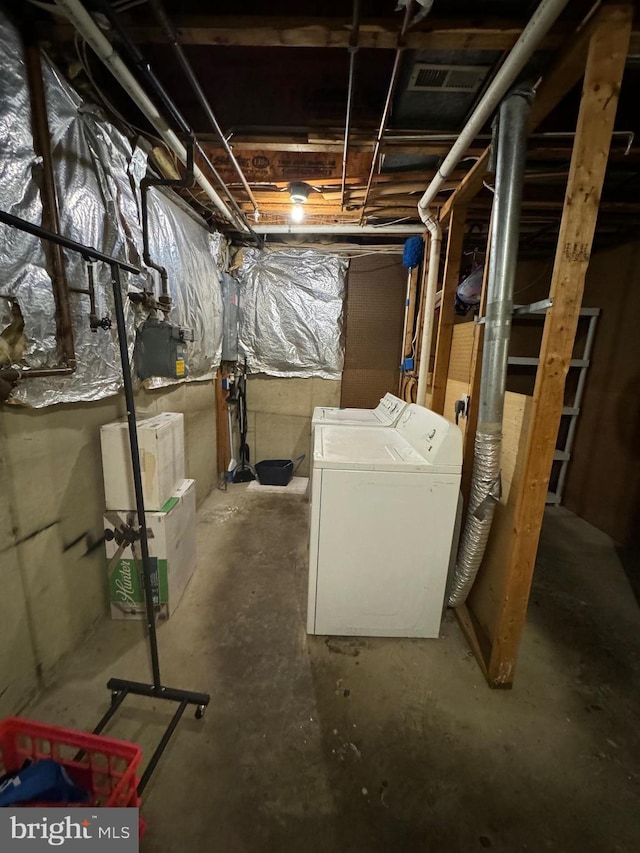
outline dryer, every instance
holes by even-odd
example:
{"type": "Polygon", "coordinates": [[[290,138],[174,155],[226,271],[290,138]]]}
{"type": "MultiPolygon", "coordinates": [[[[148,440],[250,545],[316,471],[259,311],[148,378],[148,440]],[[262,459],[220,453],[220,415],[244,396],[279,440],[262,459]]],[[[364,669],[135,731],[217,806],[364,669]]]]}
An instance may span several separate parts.
{"type": "Polygon", "coordinates": [[[390,393],[386,393],[374,409],[322,407],[315,407],[312,418],[312,427],[324,425],[364,426],[381,427],[394,427],[408,404],[396,396],[390,393]]]}
{"type": "Polygon", "coordinates": [[[309,634],[399,637],[437,637],[439,633],[458,505],[462,457],[461,430],[444,418],[418,405],[408,404],[394,429],[331,425],[317,426],[314,439],[307,630],[309,634]]]}

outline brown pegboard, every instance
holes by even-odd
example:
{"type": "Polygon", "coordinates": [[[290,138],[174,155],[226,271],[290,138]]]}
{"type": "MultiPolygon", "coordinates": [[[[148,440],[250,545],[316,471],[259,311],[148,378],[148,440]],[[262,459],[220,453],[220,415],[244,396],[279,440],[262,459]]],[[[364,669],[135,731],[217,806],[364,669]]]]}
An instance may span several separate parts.
{"type": "Polygon", "coordinates": [[[348,275],[345,332],[345,363],[342,381],[341,406],[347,407],[373,408],[386,392],[398,393],[399,370],[407,277],[407,270],[402,266],[400,254],[374,256],[352,259],[348,275]]]}

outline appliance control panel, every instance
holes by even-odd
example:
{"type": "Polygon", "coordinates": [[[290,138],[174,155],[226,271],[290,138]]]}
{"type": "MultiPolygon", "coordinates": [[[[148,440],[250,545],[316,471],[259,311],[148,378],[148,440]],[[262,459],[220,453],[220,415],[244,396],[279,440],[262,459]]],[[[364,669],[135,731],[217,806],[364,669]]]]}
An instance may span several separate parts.
{"type": "Polygon", "coordinates": [[[409,404],[401,416],[396,428],[401,435],[432,464],[445,464],[457,465],[461,464],[462,438],[458,427],[443,417],[421,406],[414,404],[409,404]]]}

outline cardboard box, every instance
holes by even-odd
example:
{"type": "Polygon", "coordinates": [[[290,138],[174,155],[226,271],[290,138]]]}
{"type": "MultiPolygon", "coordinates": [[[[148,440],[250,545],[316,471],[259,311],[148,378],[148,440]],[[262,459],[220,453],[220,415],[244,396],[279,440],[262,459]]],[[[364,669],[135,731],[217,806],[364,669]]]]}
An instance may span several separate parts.
{"type": "MultiPolygon", "coordinates": [[[[146,517],[150,556],[157,561],[153,582],[155,612],[161,618],[167,618],[175,611],[195,567],[196,549],[196,493],[194,480],[184,480],[160,512],[147,512],[146,517]]],[[[109,594],[112,619],[145,619],[146,611],[140,545],[139,541],[122,549],[118,542],[120,525],[125,524],[137,529],[137,517],[135,511],[112,511],[105,514],[105,530],[115,531],[116,538],[105,541],[108,570],[109,594]]]]}
{"type": "MultiPolygon", "coordinates": [[[[137,421],[145,509],[149,511],[160,511],[185,477],[184,430],[183,413],[162,413],[151,417],[137,421]]],[[[127,420],[106,424],[101,427],[102,460],[105,494],[106,510],[128,510],[136,506],[127,420]]]]}

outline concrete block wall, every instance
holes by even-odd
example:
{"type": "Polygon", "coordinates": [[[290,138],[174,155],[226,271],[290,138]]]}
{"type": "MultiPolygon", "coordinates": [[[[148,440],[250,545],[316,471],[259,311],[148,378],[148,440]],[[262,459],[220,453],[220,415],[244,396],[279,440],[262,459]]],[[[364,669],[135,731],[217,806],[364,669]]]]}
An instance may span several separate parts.
{"type": "MultiPolygon", "coordinates": [[[[99,434],[101,425],[125,415],[122,396],[93,403],[57,406],[38,410],[5,406],[0,409],[0,616],[2,647],[0,658],[0,718],[17,712],[49,682],[60,659],[78,644],[97,622],[107,614],[105,559],[102,539],[104,502],[99,434]]],[[[139,392],[137,399],[139,414],[178,410],[185,415],[186,476],[196,479],[198,501],[202,502],[216,481],[215,392],[211,381],[184,384],[156,392],[139,392]]]]}
{"type": "Polygon", "coordinates": [[[302,476],[309,476],[311,447],[311,417],[315,406],[340,406],[341,382],[336,380],[257,377],[250,377],[247,384],[248,438],[252,462],[273,458],[294,458],[304,452],[305,458],[296,472],[302,476]]]}

